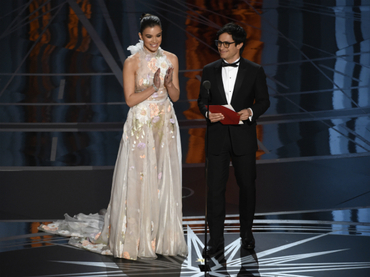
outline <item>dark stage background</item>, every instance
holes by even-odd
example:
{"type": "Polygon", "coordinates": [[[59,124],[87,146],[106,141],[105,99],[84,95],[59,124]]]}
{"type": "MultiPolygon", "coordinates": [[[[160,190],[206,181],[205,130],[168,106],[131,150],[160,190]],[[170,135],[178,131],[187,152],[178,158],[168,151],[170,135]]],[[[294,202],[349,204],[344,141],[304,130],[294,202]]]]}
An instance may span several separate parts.
{"type": "MultiPolygon", "coordinates": [[[[128,108],[124,101],[122,86],[122,65],[128,54],[127,47],[138,42],[138,20],[142,12],[149,12],[159,15],[163,22],[164,38],[162,47],[178,55],[180,66],[181,98],[174,105],[180,123],[184,174],[184,215],[199,215],[203,213],[204,161],[204,144],[205,124],[196,106],[202,66],[219,58],[213,43],[215,33],[220,26],[234,19],[248,31],[248,42],[242,56],[265,66],[272,105],[265,115],[260,118],[258,128],[259,150],[256,155],[258,166],[258,197],[257,212],[268,212],[366,206],[370,203],[370,178],[369,174],[370,128],[369,114],[370,108],[370,31],[369,3],[365,1],[197,1],[193,0],[181,1],[56,0],[12,1],[1,1],[0,42],[0,218],[5,219],[47,219],[62,218],[64,213],[96,212],[108,205],[112,172],[128,108]]],[[[237,213],[236,200],[237,188],[231,176],[228,192],[228,214],[237,213]]]]}

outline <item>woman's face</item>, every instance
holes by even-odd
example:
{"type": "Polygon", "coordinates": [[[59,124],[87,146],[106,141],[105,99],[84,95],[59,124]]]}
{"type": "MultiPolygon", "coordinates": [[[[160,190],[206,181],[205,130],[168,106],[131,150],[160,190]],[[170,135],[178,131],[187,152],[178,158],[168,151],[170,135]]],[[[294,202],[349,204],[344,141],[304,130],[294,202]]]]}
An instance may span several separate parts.
{"type": "Polygon", "coordinates": [[[152,52],[156,52],[160,46],[162,41],[162,29],[157,25],[153,27],[148,27],[144,29],[142,33],[138,33],[140,38],[144,42],[144,46],[148,51],[152,52]]]}

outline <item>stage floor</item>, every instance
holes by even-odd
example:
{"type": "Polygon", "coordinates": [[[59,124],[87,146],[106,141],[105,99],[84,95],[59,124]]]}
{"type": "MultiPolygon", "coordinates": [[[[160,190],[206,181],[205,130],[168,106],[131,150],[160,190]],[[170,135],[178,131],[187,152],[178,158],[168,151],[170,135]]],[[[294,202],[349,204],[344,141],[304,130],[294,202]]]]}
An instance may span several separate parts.
{"type": "MultiPolygon", "coordinates": [[[[264,163],[257,162],[257,211],[253,228],[256,241],[255,251],[251,252],[240,249],[238,210],[238,195],[232,166],[226,195],[228,216],[225,225],[225,260],[218,260],[214,258],[210,261],[211,276],[288,276],[292,277],[313,276],[370,276],[370,232],[369,179],[368,165],[370,157],[352,157],[264,163]],[[353,170],[347,171],[350,164],[353,170]]],[[[21,198],[22,192],[7,193],[1,196],[0,245],[1,276],[12,277],[35,276],[204,276],[198,266],[204,262],[201,256],[204,240],[204,168],[200,166],[183,167],[183,224],[190,254],[186,258],[159,256],[157,260],[144,260],[130,261],[101,255],[78,249],[68,245],[66,238],[47,234],[36,230],[40,223],[62,218],[64,208],[72,215],[86,208],[88,202],[71,200],[72,195],[87,193],[82,183],[72,191],[68,186],[56,185],[60,190],[42,190],[43,194],[29,190],[26,186],[36,188],[38,184],[48,183],[49,175],[55,177],[55,182],[76,183],[76,178],[86,178],[91,175],[100,183],[107,183],[111,177],[111,169],[103,170],[79,170],[71,174],[67,171],[2,171],[2,180],[9,183],[19,180],[17,189],[22,188],[24,194],[21,198]],[[22,200],[22,206],[16,201],[15,196],[22,200]],[[66,179],[66,175],[73,179],[66,179]]],[[[107,185],[104,190],[90,190],[86,195],[87,199],[97,199],[103,195],[109,195],[110,189],[107,185]]],[[[105,206],[95,203],[95,208],[87,212],[94,213],[105,206]]]]}
{"type": "MultiPolygon", "coordinates": [[[[208,262],[211,276],[338,276],[345,276],[368,277],[370,272],[370,208],[351,209],[257,214],[253,230],[256,241],[255,251],[246,251],[241,248],[238,233],[239,229],[238,216],[228,215],[225,226],[225,256],[213,258],[208,262]]],[[[66,238],[52,235],[37,231],[37,226],[41,223],[36,221],[0,221],[0,230],[7,230],[8,234],[1,233],[0,244],[1,276],[7,277],[16,276],[95,276],[205,276],[198,267],[205,262],[201,256],[204,239],[202,217],[184,217],[184,226],[189,252],[187,258],[159,256],[157,260],[142,260],[132,261],[105,256],[68,246],[66,238]]]]}

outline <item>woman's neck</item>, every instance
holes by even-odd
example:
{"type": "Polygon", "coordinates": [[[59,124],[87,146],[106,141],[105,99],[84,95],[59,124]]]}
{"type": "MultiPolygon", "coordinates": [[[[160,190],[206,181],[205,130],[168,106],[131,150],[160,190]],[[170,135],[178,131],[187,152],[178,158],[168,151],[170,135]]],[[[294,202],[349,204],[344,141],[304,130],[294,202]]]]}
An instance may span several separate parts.
{"type": "Polygon", "coordinates": [[[143,45],[143,47],[144,53],[154,56],[156,56],[159,50],[159,48],[154,52],[151,51],[144,46],[146,45],[143,45]]]}

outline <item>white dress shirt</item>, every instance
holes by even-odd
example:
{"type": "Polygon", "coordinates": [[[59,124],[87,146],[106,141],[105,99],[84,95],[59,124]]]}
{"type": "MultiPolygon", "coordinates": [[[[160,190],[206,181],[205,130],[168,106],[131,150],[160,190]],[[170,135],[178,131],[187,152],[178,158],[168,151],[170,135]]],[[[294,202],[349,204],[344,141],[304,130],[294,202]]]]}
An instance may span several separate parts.
{"type": "MultiPolygon", "coordinates": [[[[232,97],[236,79],[239,67],[239,63],[237,67],[228,66],[224,67],[222,67],[222,76],[223,84],[228,104],[232,103],[231,102],[232,97]]],[[[240,60],[240,57],[239,59],[234,62],[236,62],[240,60]]],[[[226,60],[225,63],[227,63],[226,60]]]]}
{"type": "MultiPolygon", "coordinates": [[[[230,66],[222,67],[222,79],[225,92],[227,101],[229,105],[231,105],[231,101],[233,94],[235,84],[238,72],[239,67],[239,63],[237,67],[230,66]]],[[[251,108],[249,108],[252,114],[249,118],[251,122],[252,120],[253,112],[251,108]]],[[[233,62],[233,63],[237,62],[241,59],[240,58],[233,62]]],[[[227,62],[226,61],[224,60],[226,64],[227,62]]]]}

